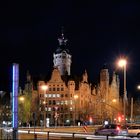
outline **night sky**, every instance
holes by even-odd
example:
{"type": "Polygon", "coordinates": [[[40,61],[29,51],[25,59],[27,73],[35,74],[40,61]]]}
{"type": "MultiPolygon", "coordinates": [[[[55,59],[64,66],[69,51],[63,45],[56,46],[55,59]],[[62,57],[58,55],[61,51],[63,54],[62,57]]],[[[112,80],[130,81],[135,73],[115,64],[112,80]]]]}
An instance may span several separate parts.
{"type": "Polygon", "coordinates": [[[68,0],[62,1],[60,0],[52,1],[18,1],[0,2],[0,74],[0,90],[10,91],[11,68],[13,62],[19,63],[20,69],[20,81],[21,87],[26,78],[26,73],[28,69],[33,76],[42,74],[47,75],[53,69],[53,53],[58,46],[58,38],[61,34],[61,28],[63,25],[65,35],[68,40],[68,47],[72,55],[72,64],[71,71],[73,75],[81,75],[84,71],[86,69],[88,73],[90,82],[95,84],[99,76],[99,72],[105,63],[109,69],[111,76],[113,70],[117,70],[122,83],[123,71],[117,69],[116,63],[117,57],[126,56],[128,60],[127,73],[127,85],[128,93],[132,95],[140,94],[140,91],[136,91],[136,87],[140,82],[140,3],[126,1],[124,2],[116,0],[108,1],[91,0],[91,1],[86,0],[85,2],[68,0]]]}

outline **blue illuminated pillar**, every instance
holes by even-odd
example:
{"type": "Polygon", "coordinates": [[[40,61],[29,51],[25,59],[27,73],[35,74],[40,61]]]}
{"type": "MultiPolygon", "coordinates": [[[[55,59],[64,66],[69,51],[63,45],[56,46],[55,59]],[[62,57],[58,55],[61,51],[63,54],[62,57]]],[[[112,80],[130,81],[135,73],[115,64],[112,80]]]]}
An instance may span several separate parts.
{"type": "Polygon", "coordinates": [[[14,62],[13,66],[12,85],[12,120],[13,134],[13,139],[17,139],[18,135],[18,96],[19,82],[19,65],[15,63],[14,62]]]}

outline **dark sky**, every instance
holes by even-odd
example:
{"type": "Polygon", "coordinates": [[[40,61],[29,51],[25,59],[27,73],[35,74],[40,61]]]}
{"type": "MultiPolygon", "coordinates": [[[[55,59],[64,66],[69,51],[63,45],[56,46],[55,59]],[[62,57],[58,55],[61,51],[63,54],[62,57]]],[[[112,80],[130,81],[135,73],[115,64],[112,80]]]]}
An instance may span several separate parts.
{"type": "MultiPolygon", "coordinates": [[[[30,1],[18,1],[0,2],[0,74],[0,90],[10,90],[10,86],[9,81],[12,75],[10,75],[12,63],[15,62],[19,63],[20,67],[20,82],[23,83],[26,75],[26,71],[29,70],[32,75],[48,74],[52,70],[53,64],[53,53],[56,49],[58,45],[57,39],[60,35],[62,26],[64,26],[65,34],[69,41],[68,43],[72,56],[72,74],[79,75],[83,73],[86,68],[91,82],[95,82],[104,63],[106,63],[111,73],[116,68],[115,64],[117,59],[121,56],[125,56],[128,58],[127,77],[127,83],[128,93],[135,94],[140,94],[136,89],[137,84],[140,82],[140,50],[140,2],[134,2],[113,0],[113,1],[88,0],[84,1],[61,0],[41,1],[30,1]]],[[[117,70],[120,76],[123,77],[121,70],[117,70]]]]}

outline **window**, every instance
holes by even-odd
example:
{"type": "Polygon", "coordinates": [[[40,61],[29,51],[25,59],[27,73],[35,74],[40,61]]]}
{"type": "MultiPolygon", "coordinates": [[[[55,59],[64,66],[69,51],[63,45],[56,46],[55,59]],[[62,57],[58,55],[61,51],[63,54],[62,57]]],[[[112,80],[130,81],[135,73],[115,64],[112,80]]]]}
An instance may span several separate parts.
{"type": "Polygon", "coordinates": [[[62,58],[65,59],[67,57],[63,55],[62,58]]]}
{"type": "Polygon", "coordinates": [[[54,101],[53,99],[53,105],[57,104],[56,103],[55,99],[54,101]]]}
{"type": "Polygon", "coordinates": [[[51,105],[51,100],[49,100],[49,105],[51,105]]]}
{"type": "Polygon", "coordinates": [[[61,118],[63,118],[63,114],[61,114],[61,118]]]}
{"type": "Polygon", "coordinates": [[[71,106],[73,104],[71,99],[70,102],[71,106]]]}
{"type": "Polygon", "coordinates": [[[57,94],[57,97],[60,97],[60,94],[57,94]]]}
{"type": "Polygon", "coordinates": [[[68,111],[68,108],[65,108],[65,111],[68,111]]]}
{"type": "Polygon", "coordinates": [[[61,91],[64,91],[64,88],[61,88],[61,91]]]}
{"type": "Polygon", "coordinates": [[[68,103],[67,99],[65,102],[66,106],[68,103]]]}

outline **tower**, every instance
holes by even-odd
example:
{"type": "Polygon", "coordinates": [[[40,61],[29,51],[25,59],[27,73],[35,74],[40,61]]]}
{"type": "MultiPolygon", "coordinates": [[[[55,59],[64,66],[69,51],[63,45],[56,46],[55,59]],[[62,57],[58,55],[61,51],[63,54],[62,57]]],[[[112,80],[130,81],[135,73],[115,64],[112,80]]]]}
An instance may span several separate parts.
{"type": "Polygon", "coordinates": [[[61,32],[61,36],[62,37],[58,38],[59,44],[58,48],[56,50],[53,55],[53,59],[54,67],[57,67],[60,72],[61,76],[64,75],[70,75],[71,65],[71,56],[68,49],[67,48],[67,39],[65,39],[63,31],[63,28],[61,32]]]}
{"type": "Polygon", "coordinates": [[[106,69],[106,65],[105,64],[100,73],[100,88],[102,96],[106,102],[108,102],[109,96],[109,73],[107,67],[106,69]]]}

